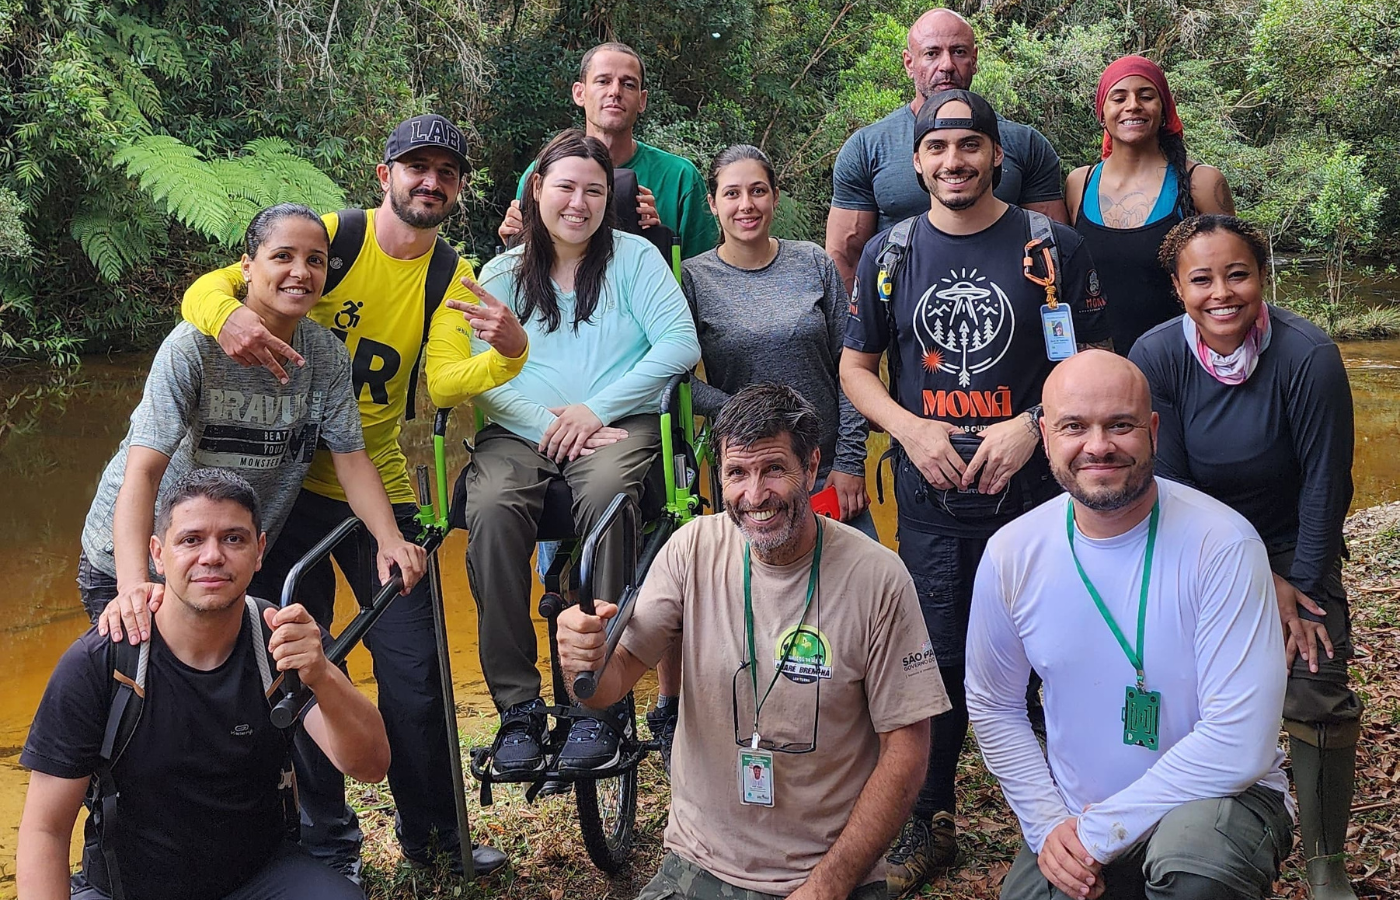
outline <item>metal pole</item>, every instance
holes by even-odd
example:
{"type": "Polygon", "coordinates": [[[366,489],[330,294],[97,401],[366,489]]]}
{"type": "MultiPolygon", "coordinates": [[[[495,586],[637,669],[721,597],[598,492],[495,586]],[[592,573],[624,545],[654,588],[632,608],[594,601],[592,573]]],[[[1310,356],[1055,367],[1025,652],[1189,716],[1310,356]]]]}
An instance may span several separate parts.
{"type": "MultiPolygon", "coordinates": [[[[436,551],[428,555],[426,576],[429,582],[436,648],[449,751],[459,842],[459,850],[464,876],[475,879],[475,873],[460,746],[460,735],[456,713],[454,689],[451,672],[438,553],[436,551]]],[[[428,481],[427,467],[419,465],[417,469],[420,503],[427,504],[432,502],[428,481]]]]}

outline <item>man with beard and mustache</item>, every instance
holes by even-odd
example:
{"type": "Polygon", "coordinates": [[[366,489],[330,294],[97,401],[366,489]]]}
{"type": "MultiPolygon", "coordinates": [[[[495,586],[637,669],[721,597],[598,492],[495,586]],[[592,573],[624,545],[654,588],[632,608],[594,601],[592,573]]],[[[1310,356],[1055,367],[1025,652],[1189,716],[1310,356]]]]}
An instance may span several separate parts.
{"type": "MultiPolygon", "coordinates": [[[[725,404],[713,427],[727,515],[697,517],[668,540],[646,577],[631,619],[587,704],[598,710],[622,697],[674,642],[681,646],[683,687],[672,764],[672,805],[664,842],[669,854],[638,900],[787,897],[791,900],[875,900],[886,897],[880,855],[903,821],[926,764],[929,718],[949,708],[908,574],[896,556],[847,525],[814,515],[808,499],[820,459],[820,429],[815,408],[789,387],[760,383],[743,389],[725,404]]],[[[615,604],[599,603],[594,617],[572,606],[558,618],[558,645],[563,668],[572,675],[601,668],[607,620],[618,613],[615,604]]]]}
{"type": "MultiPolygon", "coordinates": [[[[973,29],[964,17],[949,9],[937,8],[924,13],[909,30],[902,63],[915,88],[914,98],[882,119],[855,131],[840,149],[833,172],[833,193],[828,218],[825,245],[850,291],[862,248],[875,233],[922,211],[925,193],[905,164],[916,117],[927,99],[945,90],[970,89],[977,67],[978,50],[973,29]]],[[[1068,222],[1060,177],[1059,158],[1049,141],[1037,129],[997,117],[1004,151],[1003,175],[994,192],[1001,200],[1043,213],[1058,222],[1068,222]]]]}
{"type": "MultiPolygon", "coordinates": [[[[518,373],[526,360],[526,334],[507,306],[480,304],[467,287],[474,270],[438,236],[439,227],[456,208],[467,165],[465,137],[452,123],[440,115],[419,115],[399,124],[387,141],[384,162],[376,167],[384,199],[376,210],[343,210],[323,217],[332,238],[330,272],[322,298],[308,315],[340,336],[349,350],[365,445],[382,478],[405,538],[417,538],[416,501],[398,439],[404,419],[413,415],[417,369],[431,318],[448,317],[475,330],[493,349],[467,360],[485,390],[518,373]],[[474,305],[470,313],[456,313],[445,300],[474,305]]],[[[396,805],[396,829],[405,857],[414,864],[431,862],[433,846],[458,846],[450,762],[427,581],[391,605],[364,640],[373,657],[379,700],[394,751],[388,777],[396,805]]],[[[285,382],[284,363],[304,364],[298,352],[269,332],[259,317],[237,300],[245,281],[236,264],[202,276],[186,292],[182,309],[185,318],[243,365],[263,365],[285,382]]],[[[298,776],[303,816],[302,843],[313,854],[356,878],[361,834],[354,814],[345,803],[343,778],[317,749],[302,741],[298,746],[298,776]]],[[[328,452],[319,449],[282,533],[265,561],[261,581],[279,586],[294,563],[351,513],[328,452]]],[[[366,604],[378,587],[371,542],[343,542],[333,556],[358,599],[366,604]]],[[[329,559],[307,573],[298,597],[324,628],[332,624],[336,583],[329,559]]],[[[475,849],[476,873],[490,872],[504,864],[506,856],[491,848],[475,849]]]]}
{"type": "Polygon", "coordinates": [[[1067,226],[1040,217],[1058,250],[1059,279],[1044,277],[1045,258],[1037,253],[1035,271],[1024,270],[1034,213],[1007,204],[993,194],[1004,160],[996,114],[982,97],[956,89],[933,96],[921,107],[912,136],[913,166],[919,184],[930,193],[927,211],[870,240],[861,256],[840,368],[843,389],[857,410],[892,437],[900,555],[913,575],[933,647],[954,708],[934,723],[928,775],[911,818],[887,857],[892,897],[913,893],[934,870],[950,867],[957,858],[954,775],[968,725],[962,687],[966,626],[976,565],[993,531],[1057,492],[1032,419],[1044,382],[1058,360],[1085,346],[1108,342],[1109,326],[1093,265],[1079,235],[1067,226]],[[880,379],[881,354],[888,354],[890,388],[880,379]],[[897,244],[903,248],[897,265],[887,251],[897,244]]]}
{"type": "Polygon", "coordinates": [[[1153,475],[1158,422],[1145,376],[1131,362],[1110,353],[1090,350],[1060,365],[1045,383],[1040,427],[1056,480],[1069,492],[1010,523],[991,539],[978,569],[968,638],[967,697],[980,749],[1023,828],[1024,846],[1002,885],[1002,900],[1055,896],[1233,900],[1266,897],[1291,846],[1291,810],[1278,735],[1287,675],[1268,553],[1247,519],[1204,493],[1153,475]],[[1023,688],[1032,664],[1043,675],[1049,740],[1043,752],[1024,715],[1023,688]]]}

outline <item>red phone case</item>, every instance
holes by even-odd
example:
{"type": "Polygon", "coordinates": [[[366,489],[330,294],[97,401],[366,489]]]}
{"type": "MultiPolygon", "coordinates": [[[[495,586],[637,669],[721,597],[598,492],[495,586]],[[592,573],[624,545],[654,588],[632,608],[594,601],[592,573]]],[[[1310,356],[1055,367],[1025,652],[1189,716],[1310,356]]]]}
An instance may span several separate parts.
{"type": "Polygon", "coordinates": [[[840,520],[840,509],[839,500],[834,486],[829,486],[811,496],[810,501],[813,511],[820,515],[840,520]]]}

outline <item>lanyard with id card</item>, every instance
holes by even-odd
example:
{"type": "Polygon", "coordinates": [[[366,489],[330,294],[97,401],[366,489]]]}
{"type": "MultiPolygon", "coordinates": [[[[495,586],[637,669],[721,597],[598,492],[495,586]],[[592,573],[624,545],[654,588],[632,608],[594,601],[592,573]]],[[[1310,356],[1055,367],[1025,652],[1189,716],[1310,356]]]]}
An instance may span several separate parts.
{"type": "Polygon", "coordinates": [[[1144,747],[1152,751],[1159,750],[1159,732],[1162,697],[1160,692],[1146,690],[1143,655],[1146,612],[1155,544],[1160,516],[1160,501],[1154,503],[1150,517],[1138,609],[1136,648],[1129,645],[1124,635],[1079,561],[1074,546],[1074,506],[1072,502],[1067,503],[1067,532],[1070,549],[1079,575],[1100,614],[1116,639],[1136,673],[1136,684],[1125,688],[1125,702],[1121,714],[1124,744],[1144,747]]]}
{"type": "MultiPolygon", "coordinates": [[[[774,676],[761,698],[758,691],[757,661],[751,578],[751,548],[746,544],[744,554],[744,583],[745,621],[750,677],[754,694],[755,706],[750,746],[740,748],[737,759],[740,800],[743,805],[774,806],[776,791],[773,766],[774,756],[771,751],[760,748],[760,731],[759,720],[762,708],[784,670],[797,641],[789,642],[781,658],[776,661],[774,676]]],[[[797,623],[800,629],[811,607],[819,581],[819,570],[822,553],[824,528],[818,515],[816,539],[803,608],[797,623]]]]}
{"type": "Polygon", "coordinates": [[[1034,239],[1026,245],[1023,261],[1023,271],[1026,279],[1045,288],[1046,302],[1040,308],[1041,328],[1048,360],[1061,361],[1074,355],[1077,350],[1073,319],[1068,305],[1058,302],[1056,283],[1057,274],[1053,254],[1048,243],[1039,239],[1034,239]],[[1034,274],[1035,256],[1039,252],[1046,272],[1043,277],[1034,274]]]}

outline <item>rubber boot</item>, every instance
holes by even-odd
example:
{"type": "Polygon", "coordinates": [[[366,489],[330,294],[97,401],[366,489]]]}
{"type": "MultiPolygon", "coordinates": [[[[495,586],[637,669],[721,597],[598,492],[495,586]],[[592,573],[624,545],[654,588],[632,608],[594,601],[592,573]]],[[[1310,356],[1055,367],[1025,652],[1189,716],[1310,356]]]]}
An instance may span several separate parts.
{"type": "Polygon", "coordinates": [[[1294,781],[1297,793],[1299,821],[1310,894],[1313,900],[1358,900],[1347,877],[1345,843],[1353,793],[1356,746],[1354,736],[1331,733],[1327,726],[1287,722],[1294,781]],[[1329,742],[1346,746],[1329,746],[1329,742]]]}

